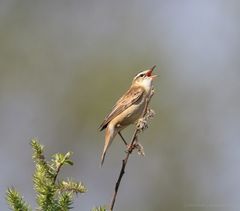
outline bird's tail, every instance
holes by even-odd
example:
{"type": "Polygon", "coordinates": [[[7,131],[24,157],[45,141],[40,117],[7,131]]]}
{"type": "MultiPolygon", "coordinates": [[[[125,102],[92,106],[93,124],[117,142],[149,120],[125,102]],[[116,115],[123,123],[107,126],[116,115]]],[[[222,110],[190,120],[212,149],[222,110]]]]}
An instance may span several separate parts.
{"type": "Polygon", "coordinates": [[[102,167],[105,159],[106,153],[106,151],[103,151],[101,158],[101,167],[102,167]]]}
{"type": "Polygon", "coordinates": [[[105,142],[103,152],[101,158],[101,168],[103,164],[105,159],[106,153],[112,142],[116,134],[115,133],[113,130],[109,129],[109,127],[106,128],[105,142]]]}

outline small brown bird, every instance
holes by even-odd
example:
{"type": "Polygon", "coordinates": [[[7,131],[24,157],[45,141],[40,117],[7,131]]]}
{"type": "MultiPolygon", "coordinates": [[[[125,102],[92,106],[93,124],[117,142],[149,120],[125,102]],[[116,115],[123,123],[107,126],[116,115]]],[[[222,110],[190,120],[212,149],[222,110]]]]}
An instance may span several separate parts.
{"type": "Polygon", "coordinates": [[[130,87],[126,93],[117,101],[109,115],[106,116],[103,122],[100,126],[100,132],[106,128],[105,141],[103,152],[101,158],[101,166],[103,164],[107,150],[111,144],[117,133],[119,132],[131,124],[134,124],[141,116],[145,107],[147,99],[150,94],[153,87],[152,82],[156,75],[151,75],[156,65],[148,70],[143,71],[137,74],[134,78],[130,87]]]}

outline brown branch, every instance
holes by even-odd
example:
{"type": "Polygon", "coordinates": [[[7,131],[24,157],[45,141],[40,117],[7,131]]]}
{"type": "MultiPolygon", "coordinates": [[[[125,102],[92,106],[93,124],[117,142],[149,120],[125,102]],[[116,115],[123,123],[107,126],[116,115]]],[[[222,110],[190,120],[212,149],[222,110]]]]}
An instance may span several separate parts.
{"type": "MultiPolygon", "coordinates": [[[[110,211],[113,211],[114,206],[116,198],[121,181],[123,176],[125,172],[126,164],[127,166],[128,159],[130,155],[135,148],[136,147],[135,142],[135,140],[139,131],[139,130],[137,127],[134,132],[129,146],[127,152],[126,156],[122,161],[122,166],[120,171],[119,176],[115,185],[114,193],[112,199],[110,209],[110,211]]],[[[147,100],[144,110],[141,116],[144,117],[147,112],[148,106],[151,99],[154,93],[154,91],[152,90],[150,95],[147,100]]],[[[119,133],[120,136],[124,142],[125,143],[127,143],[123,137],[121,133],[119,133]]]]}
{"type": "Polygon", "coordinates": [[[56,170],[56,172],[53,179],[53,183],[55,184],[56,180],[61,168],[62,167],[64,163],[60,163],[56,170]]]}

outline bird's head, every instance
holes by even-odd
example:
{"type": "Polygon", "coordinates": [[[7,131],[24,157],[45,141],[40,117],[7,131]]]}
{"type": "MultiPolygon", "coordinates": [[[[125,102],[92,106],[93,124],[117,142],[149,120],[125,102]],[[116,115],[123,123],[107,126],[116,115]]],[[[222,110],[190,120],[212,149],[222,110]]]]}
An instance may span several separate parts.
{"type": "Polygon", "coordinates": [[[152,73],[154,69],[156,66],[155,64],[153,67],[147,70],[141,72],[136,75],[133,80],[132,85],[138,85],[143,87],[147,90],[149,90],[151,88],[153,79],[158,75],[152,75],[152,73]]]}

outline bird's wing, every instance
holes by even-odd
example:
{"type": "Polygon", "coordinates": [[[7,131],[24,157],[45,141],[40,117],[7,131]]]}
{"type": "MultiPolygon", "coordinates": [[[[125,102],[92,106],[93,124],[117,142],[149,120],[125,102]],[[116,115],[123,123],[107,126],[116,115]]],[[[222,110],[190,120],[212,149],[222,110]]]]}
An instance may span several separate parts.
{"type": "Polygon", "coordinates": [[[143,97],[144,89],[141,87],[132,86],[118,101],[117,101],[113,108],[113,109],[110,114],[106,116],[103,122],[100,126],[100,130],[101,130],[105,129],[108,123],[118,115],[132,105],[141,98],[143,97]]]}

